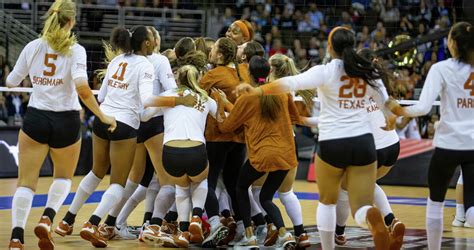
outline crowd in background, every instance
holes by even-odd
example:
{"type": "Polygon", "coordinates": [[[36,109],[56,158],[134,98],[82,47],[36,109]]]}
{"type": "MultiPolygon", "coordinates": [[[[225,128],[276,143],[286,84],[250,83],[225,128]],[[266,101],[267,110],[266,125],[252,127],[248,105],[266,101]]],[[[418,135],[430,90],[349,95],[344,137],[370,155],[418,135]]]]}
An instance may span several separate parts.
{"type": "MultiPolygon", "coordinates": [[[[357,35],[357,48],[384,49],[397,35],[407,35],[413,38],[424,36],[450,27],[460,16],[459,0],[318,0],[314,1],[298,0],[235,0],[226,2],[218,1],[214,3],[210,1],[174,0],[81,0],[85,4],[95,4],[117,6],[184,8],[188,9],[199,8],[211,8],[213,27],[208,27],[210,37],[222,37],[232,22],[238,19],[245,19],[251,22],[255,29],[255,40],[263,44],[267,57],[280,52],[294,59],[298,67],[303,70],[323,62],[326,52],[327,36],[332,27],[344,25],[353,29],[357,35]]],[[[384,63],[394,74],[394,95],[400,99],[417,99],[421,88],[431,65],[448,57],[447,38],[438,40],[417,46],[412,65],[394,66],[388,58],[384,63]]],[[[28,100],[27,95],[12,93],[0,95],[0,124],[18,124],[28,100]],[[17,105],[21,102],[20,109],[17,105]]],[[[417,127],[422,137],[432,138],[431,129],[438,117],[419,118],[417,122],[407,123],[417,127]]],[[[0,76],[4,78],[8,65],[2,58],[0,76]]],[[[100,21],[100,11],[82,14],[100,21]]],[[[29,8],[28,4],[24,3],[21,8],[29,8]]],[[[24,86],[32,85],[25,81],[24,86]]],[[[401,121],[400,126],[407,124],[401,121]]]]}

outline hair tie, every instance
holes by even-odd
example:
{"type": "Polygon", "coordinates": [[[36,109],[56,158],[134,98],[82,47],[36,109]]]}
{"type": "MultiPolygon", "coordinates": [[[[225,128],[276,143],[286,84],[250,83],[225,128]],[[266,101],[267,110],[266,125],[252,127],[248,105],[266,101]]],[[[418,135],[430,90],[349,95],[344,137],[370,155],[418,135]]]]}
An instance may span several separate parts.
{"type": "Polygon", "coordinates": [[[258,83],[264,83],[266,80],[266,78],[258,78],[257,81],[258,79],[258,83]]]}
{"type": "Polygon", "coordinates": [[[130,30],[127,29],[127,30],[129,34],[130,38],[132,38],[133,34],[130,30]]]}
{"type": "Polygon", "coordinates": [[[467,26],[467,32],[470,32],[472,27],[473,26],[467,26]]]}

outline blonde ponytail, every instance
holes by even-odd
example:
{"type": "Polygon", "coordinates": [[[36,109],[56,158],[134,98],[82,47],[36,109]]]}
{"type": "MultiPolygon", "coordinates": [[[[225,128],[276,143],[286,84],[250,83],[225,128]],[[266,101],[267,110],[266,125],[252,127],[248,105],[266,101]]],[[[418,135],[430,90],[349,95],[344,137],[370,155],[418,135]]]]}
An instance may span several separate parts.
{"type": "MultiPolygon", "coordinates": [[[[107,65],[117,56],[123,53],[120,49],[116,48],[113,47],[109,42],[103,41],[103,47],[105,55],[105,59],[104,61],[105,65],[107,65]]],[[[105,68],[103,69],[99,69],[95,71],[99,80],[101,80],[105,77],[107,69],[105,68]]]]}
{"type": "Polygon", "coordinates": [[[64,27],[70,20],[75,20],[76,14],[76,7],[75,3],[70,0],[56,0],[49,9],[45,16],[46,20],[41,34],[41,38],[45,39],[50,47],[58,53],[62,55],[70,55],[71,51],[71,47],[77,42],[75,35],[70,32],[65,30],[64,27]]]}
{"type": "Polygon", "coordinates": [[[206,91],[201,88],[200,87],[198,83],[199,74],[200,74],[198,70],[195,66],[189,65],[183,65],[178,71],[178,82],[182,91],[185,87],[200,95],[201,98],[204,102],[208,100],[209,97],[206,91]]]}
{"type": "MultiPolygon", "coordinates": [[[[296,75],[300,73],[295,64],[293,60],[287,56],[282,54],[276,54],[269,58],[270,64],[273,69],[270,75],[270,81],[273,81],[283,77],[296,75]]],[[[300,90],[296,92],[296,95],[301,96],[307,107],[311,110],[313,105],[313,101],[312,99],[315,95],[314,90],[300,90]]]]}

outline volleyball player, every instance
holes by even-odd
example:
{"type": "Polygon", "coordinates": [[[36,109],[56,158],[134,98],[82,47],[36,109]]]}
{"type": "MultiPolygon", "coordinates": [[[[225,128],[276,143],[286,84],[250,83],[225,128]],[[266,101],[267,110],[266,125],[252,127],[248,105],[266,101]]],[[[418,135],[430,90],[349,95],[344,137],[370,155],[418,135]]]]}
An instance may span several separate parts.
{"type": "MultiPolygon", "coordinates": [[[[175,96],[192,93],[199,97],[198,104],[193,108],[179,107],[164,109],[164,117],[165,127],[163,153],[163,164],[166,171],[176,188],[176,203],[178,214],[180,232],[172,237],[172,244],[176,247],[188,247],[190,243],[202,243],[204,239],[201,219],[208,191],[207,177],[208,171],[208,164],[204,133],[207,115],[208,113],[216,119],[217,107],[215,101],[208,96],[206,91],[198,86],[199,72],[194,66],[187,65],[178,69],[178,80],[179,88],[164,92],[162,96],[175,96]],[[192,205],[192,219],[189,223],[189,215],[192,205]]],[[[207,242],[213,241],[212,245],[206,247],[213,246],[228,235],[228,229],[221,224],[219,218],[215,216],[210,218],[211,230],[211,238],[207,242]]],[[[144,233],[144,238],[167,243],[170,236],[151,231],[144,233]]]]}
{"type": "MultiPolygon", "coordinates": [[[[296,175],[297,168],[291,168],[278,190],[280,200],[285,207],[286,211],[290,218],[293,224],[298,248],[305,248],[310,246],[309,238],[304,230],[301,205],[293,190],[293,185],[296,175]]],[[[271,81],[287,76],[293,75],[297,75],[299,72],[296,67],[293,60],[285,55],[281,54],[276,54],[269,58],[269,63],[271,67],[269,79],[271,81]]],[[[301,90],[296,92],[300,100],[292,99],[295,101],[295,105],[300,115],[310,116],[309,110],[312,109],[313,102],[312,97],[315,95],[308,90],[301,90]]],[[[266,229],[267,233],[266,235],[258,235],[266,232],[257,227],[256,232],[257,240],[259,237],[264,240],[264,246],[270,246],[274,245],[278,238],[278,232],[273,224],[270,222],[266,229]]],[[[264,176],[252,184],[252,191],[255,199],[258,203],[262,186],[267,176],[264,176]]],[[[295,150],[296,158],[298,155],[297,150],[295,150]]],[[[265,218],[270,218],[267,214],[265,218]]],[[[250,41],[247,46],[252,43],[250,41]]]]}
{"type": "Polygon", "coordinates": [[[229,27],[226,33],[226,37],[232,39],[237,45],[241,45],[245,43],[253,40],[254,36],[254,31],[251,23],[246,20],[237,20],[232,23],[229,27]]]}
{"type": "MultiPolygon", "coordinates": [[[[148,186],[153,176],[155,165],[160,181],[157,183],[166,190],[168,182],[165,178],[161,178],[163,170],[161,157],[163,134],[164,129],[162,112],[158,110],[148,121],[140,123],[137,136],[137,147],[135,153],[132,169],[124,189],[124,195],[121,200],[110,212],[104,224],[111,233],[110,238],[118,232],[121,239],[132,239],[136,238],[129,234],[126,225],[121,225],[116,226],[117,217],[127,201],[138,186],[138,183],[143,186],[148,186]]],[[[153,27],[147,27],[152,34],[156,45],[154,53],[146,57],[153,64],[155,76],[153,83],[153,95],[157,96],[161,93],[168,90],[176,88],[175,80],[168,59],[158,53],[160,46],[160,37],[158,31],[153,27]]],[[[155,200],[159,191],[153,187],[149,192],[149,200],[147,201],[144,222],[151,220],[155,200]]]]}
{"type": "MultiPolygon", "coordinates": [[[[107,247],[108,232],[99,232],[98,227],[101,220],[122,198],[126,181],[132,165],[136,147],[137,132],[140,122],[140,112],[142,108],[141,100],[143,100],[151,93],[153,86],[154,73],[152,64],[145,57],[153,52],[155,45],[152,33],[144,26],[138,26],[129,31],[124,28],[117,28],[113,30],[111,37],[111,44],[125,53],[114,58],[107,67],[107,71],[102,88],[106,88],[104,96],[99,96],[103,101],[100,108],[116,115],[118,122],[117,130],[113,133],[108,133],[98,120],[94,120],[93,135],[93,170],[82,180],[80,185],[84,189],[90,189],[81,195],[77,192],[74,200],[79,202],[94,190],[111,165],[111,184],[103,195],[100,203],[87,222],[85,222],[79,235],[97,247],[107,247]]],[[[63,220],[68,224],[72,216],[70,211],[63,220]]]]}
{"type": "Polygon", "coordinates": [[[428,173],[428,183],[430,191],[427,203],[426,218],[426,224],[429,249],[440,249],[443,230],[443,215],[444,201],[449,183],[457,166],[461,165],[464,187],[464,209],[466,213],[466,222],[473,226],[474,222],[474,167],[474,126],[472,126],[474,119],[474,27],[466,22],[459,22],[452,27],[448,36],[448,49],[453,57],[432,65],[428,73],[419,101],[416,105],[403,108],[392,100],[386,103],[395,114],[407,117],[414,117],[427,114],[431,109],[432,105],[439,96],[441,101],[441,119],[433,141],[435,151],[432,157],[428,173]]]}
{"type": "MultiPolygon", "coordinates": [[[[379,108],[371,96],[370,96],[366,104],[366,109],[368,113],[377,152],[377,179],[381,178],[387,174],[395,163],[398,158],[400,150],[399,138],[395,130],[387,131],[381,128],[386,126],[385,118],[383,113],[379,108]]],[[[379,209],[384,217],[384,221],[389,230],[392,242],[391,249],[400,249],[403,243],[403,239],[405,228],[404,224],[395,218],[385,193],[379,185],[375,183],[374,202],[375,206],[379,209]]],[[[350,208],[348,194],[346,190],[346,180],[343,180],[342,187],[340,191],[336,208],[336,226],[335,243],[339,245],[344,245],[347,241],[344,233],[346,222],[350,212],[350,208]]],[[[378,69],[382,76],[383,82],[378,80],[379,88],[384,96],[388,97],[386,86],[390,88],[389,78],[385,70],[377,61],[375,53],[368,49],[363,49],[357,52],[361,56],[371,61],[378,69]]]]}
{"type": "MultiPolygon", "coordinates": [[[[205,134],[206,136],[206,145],[209,159],[208,194],[206,204],[206,212],[209,218],[219,215],[219,204],[215,192],[218,178],[221,171],[226,189],[231,198],[232,205],[235,216],[227,218],[224,224],[230,228],[229,237],[220,243],[227,244],[234,238],[237,226],[241,235],[244,230],[243,224],[239,216],[235,190],[237,183],[236,177],[246,158],[246,153],[243,134],[239,132],[223,133],[219,130],[216,120],[212,117],[208,117],[205,134]],[[235,223],[234,219],[236,220],[238,224],[235,223]]],[[[220,89],[225,92],[231,102],[235,102],[236,96],[232,93],[237,85],[242,81],[249,81],[246,66],[236,63],[236,57],[237,45],[232,39],[226,38],[219,38],[213,46],[210,53],[209,62],[216,66],[204,75],[200,81],[200,85],[204,90],[208,91],[212,88],[220,89]]]]}
{"type": "MultiPolygon", "coordinates": [[[[245,96],[238,98],[234,106],[224,98],[225,106],[229,106],[230,114],[223,123],[219,123],[219,129],[224,132],[231,132],[243,126],[249,158],[241,169],[238,179],[237,194],[238,204],[245,229],[245,233],[241,240],[234,245],[240,246],[257,247],[258,243],[251,224],[250,203],[248,190],[252,183],[267,173],[268,177],[263,184],[259,199],[262,206],[271,218],[278,230],[277,247],[288,247],[295,243],[295,239],[285,228],[282,216],[278,208],[271,200],[290,170],[297,166],[297,160],[295,154],[295,145],[291,123],[299,121],[299,115],[290,95],[280,94],[281,95],[263,96],[256,98],[252,96],[245,96]]],[[[249,69],[252,84],[264,85],[270,70],[270,65],[263,57],[255,56],[250,60],[249,69]]]]}
{"type": "Polygon", "coordinates": [[[18,86],[28,74],[30,78],[33,88],[24,122],[19,134],[19,175],[17,187],[12,203],[12,234],[9,249],[23,249],[24,239],[24,230],[32,204],[40,170],[45,158],[49,153],[54,164],[53,181],[50,187],[44,213],[34,231],[39,240],[38,245],[40,249],[54,249],[54,243],[51,237],[51,224],[57,212],[69,193],[71,186],[71,179],[75,171],[79,157],[81,144],[79,111],[81,107],[77,97],[91,110],[104,125],[105,130],[114,131],[116,127],[115,118],[105,115],[100,109],[87,83],[86,53],[83,47],[79,45],[71,31],[75,24],[76,12],[76,5],[71,0],[57,0],[51,6],[46,14],[47,18],[40,38],[28,43],[22,51],[13,70],[6,79],[6,86],[11,87],[18,86]]]}
{"type": "Polygon", "coordinates": [[[244,64],[248,64],[251,58],[255,55],[257,55],[263,57],[265,53],[263,46],[259,43],[254,41],[249,41],[251,42],[248,42],[238,46],[238,49],[236,54],[237,60],[240,63],[244,64]]]}
{"type": "MultiPolygon", "coordinates": [[[[321,100],[321,114],[319,118],[319,146],[315,162],[316,171],[318,175],[317,183],[320,191],[320,199],[317,211],[317,222],[323,249],[334,249],[334,237],[336,221],[336,206],[340,185],[343,175],[347,174],[347,186],[352,213],[356,221],[360,226],[369,228],[374,238],[374,242],[377,249],[389,249],[389,235],[379,210],[372,206],[376,175],[376,151],[364,99],[377,89],[373,81],[381,77],[377,70],[371,62],[357,55],[354,49],[355,41],[354,33],[346,28],[338,27],[331,31],[328,41],[329,53],[333,59],[329,64],[316,66],[299,75],[281,78],[269,84],[254,88],[247,84],[243,84],[237,88],[237,92],[258,95],[265,95],[283,93],[303,89],[312,89],[317,88],[318,96],[321,100]]],[[[382,102],[380,96],[375,95],[377,103],[382,102]]]]}

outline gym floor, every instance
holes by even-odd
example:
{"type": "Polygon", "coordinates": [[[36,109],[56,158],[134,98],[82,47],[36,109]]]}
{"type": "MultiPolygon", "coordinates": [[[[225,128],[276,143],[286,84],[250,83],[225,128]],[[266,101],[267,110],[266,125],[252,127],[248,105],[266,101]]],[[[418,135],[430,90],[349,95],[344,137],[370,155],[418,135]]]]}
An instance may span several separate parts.
{"type": "MultiPolygon", "coordinates": [[[[383,186],[392,206],[394,213],[407,227],[404,246],[405,249],[422,249],[427,248],[425,226],[425,220],[426,198],[428,194],[428,188],[395,186],[383,186]]],[[[455,212],[454,189],[449,189],[447,195],[446,206],[444,214],[444,230],[443,248],[450,249],[474,249],[474,229],[452,227],[451,223],[455,212]]],[[[93,194],[78,214],[74,231],[72,236],[63,238],[53,233],[56,249],[94,249],[89,243],[81,239],[78,233],[83,222],[87,220],[96,207],[103,192],[110,183],[107,176],[99,186],[97,191],[93,194]]],[[[296,193],[301,202],[305,226],[311,237],[312,245],[311,249],[320,249],[316,226],[316,213],[318,194],[317,184],[304,181],[296,181],[294,187],[296,193]]],[[[32,230],[39,220],[46,202],[48,189],[52,181],[51,177],[40,177],[33,205],[25,232],[25,249],[37,249],[37,240],[32,230]]],[[[6,247],[9,241],[11,224],[11,200],[16,188],[16,179],[0,179],[0,244],[6,247]]],[[[369,231],[355,227],[355,222],[350,218],[348,223],[349,227],[346,232],[349,242],[342,248],[351,249],[364,249],[373,247],[369,231]]],[[[118,241],[111,240],[108,249],[146,249],[148,245],[135,241],[118,241]]],[[[140,225],[143,217],[143,203],[137,207],[128,220],[128,225],[140,225]]],[[[65,204],[58,213],[55,220],[54,227],[64,215],[74,195],[70,194],[66,200],[65,204]]],[[[275,199],[276,204],[282,209],[286,227],[292,227],[291,222],[279,200],[275,199]]],[[[82,177],[73,178],[72,193],[76,190],[82,177]]]]}

